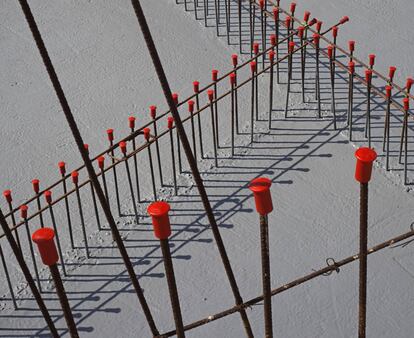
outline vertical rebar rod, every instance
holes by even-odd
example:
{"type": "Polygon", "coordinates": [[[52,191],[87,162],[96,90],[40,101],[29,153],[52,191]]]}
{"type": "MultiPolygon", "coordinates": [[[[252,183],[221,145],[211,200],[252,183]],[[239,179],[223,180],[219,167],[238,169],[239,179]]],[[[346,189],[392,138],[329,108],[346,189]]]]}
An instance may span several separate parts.
{"type": "MultiPolygon", "coordinates": [[[[204,159],[203,139],[202,136],[202,129],[201,114],[197,114],[198,123],[198,127],[199,139],[200,147],[201,159],[204,159]]],[[[196,108],[198,112],[200,108],[199,95],[197,92],[195,99],[196,99],[196,108]]]]}
{"type": "Polygon", "coordinates": [[[233,83],[231,83],[231,156],[234,157],[235,153],[234,154],[234,149],[235,143],[234,145],[235,137],[235,97],[234,88],[235,84],[233,83]]]}
{"type": "Polygon", "coordinates": [[[219,15],[218,0],[214,0],[215,10],[215,17],[216,29],[216,33],[218,37],[219,35],[219,15]]]}
{"type": "Polygon", "coordinates": [[[390,135],[389,136],[390,130],[390,125],[391,105],[391,97],[390,95],[387,99],[386,109],[385,116],[384,132],[383,145],[383,151],[386,151],[386,169],[388,172],[389,168],[389,159],[390,161],[389,155],[390,135]]]}
{"type": "Polygon", "coordinates": [[[133,187],[132,179],[129,166],[128,160],[126,157],[126,150],[125,148],[125,153],[123,153],[123,160],[125,164],[125,167],[127,175],[128,184],[130,191],[131,196],[131,200],[133,207],[135,218],[136,224],[139,224],[139,217],[137,207],[136,198],[135,200],[135,195],[133,187]]]}
{"type": "Polygon", "coordinates": [[[288,116],[289,101],[291,82],[292,65],[292,61],[293,55],[290,50],[290,46],[288,52],[289,53],[288,58],[288,66],[287,89],[286,93],[285,110],[285,118],[289,117],[288,116]]]}
{"type": "Polygon", "coordinates": [[[319,41],[316,45],[315,51],[316,53],[316,92],[317,104],[318,118],[321,118],[321,100],[320,81],[320,52],[319,41]]]}
{"type": "MultiPolygon", "coordinates": [[[[191,125],[192,137],[193,151],[194,157],[197,161],[197,155],[196,138],[195,130],[194,115],[194,109],[191,109],[190,114],[191,118],[190,119],[191,125]]],[[[193,100],[192,103],[194,104],[193,100]]]]}
{"type": "Polygon", "coordinates": [[[224,0],[225,5],[225,9],[226,15],[225,14],[226,22],[226,28],[227,42],[230,46],[230,17],[229,8],[230,4],[228,0],[224,0]]]}
{"type": "Polygon", "coordinates": [[[235,80],[234,89],[234,103],[235,119],[236,133],[237,135],[240,134],[239,125],[239,118],[238,99],[238,91],[237,84],[238,82],[237,77],[238,73],[236,67],[237,69],[237,63],[234,67],[235,80]]]}
{"type": "Polygon", "coordinates": [[[204,17],[204,21],[205,27],[207,27],[207,23],[208,7],[208,0],[203,0],[203,7],[204,17]]]}
{"type": "Polygon", "coordinates": [[[301,56],[301,75],[302,97],[302,101],[304,104],[305,100],[305,77],[304,60],[305,56],[304,51],[304,43],[303,34],[300,38],[301,53],[300,58],[301,56]]]}
{"type": "Polygon", "coordinates": [[[77,338],[79,337],[75,322],[73,316],[62,281],[59,272],[58,268],[56,264],[49,266],[50,271],[54,282],[59,301],[61,305],[65,320],[66,321],[71,338],[77,338]]]}
{"type": "Polygon", "coordinates": [[[216,131],[215,130],[216,140],[216,147],[219,148],[220,148],[219,135],[219,116],[218,109],[217,90],[217,83],[218,82],[214,81],[214,87],[213,85],[214,91],[214,99],[215,101],[214,106],[215,118],[214,122],[216,131]]]}
{"type": "MultiPolygon", "coordinates": [[[[118,216],[121,217],[121,213],[120,200],[119,193],[118,180],[116,167],[115,165],[114,152],[112,149],[110,154],[111,155],[111,159],[113,167],[112,168],[114,179],[115,191],[116,197],[116,201],[118,213],[118,216]]],[[[113,141],[111,138],[110,143],[110,147],[112,148],[113,146],[113,141]]]]}
{"type": "MultiPolygon", "coordinates": [[[[138,203],[141,202],[140,188],[139,179],[138,159],[137,157],[138,155],[139,154],[135,153],[136,147],[136,140],[134,136],[132,139],[132,146],[134,154],[133,157],[134,169],[134,173],[136,185],[137,197],[137,201],[138,203]]],[[[130,128],[131,130],[131,134],[134,133],[135,129],[136,128],[130,128]]]]}
{"type": "Polygon", "coordinates": [[[165,270],[168,286],[170,298],[176,329],[176,333],[178,338],[184,338],[185,336],[180,305],[177,288],[171,256],[168,239],[161,239],[160,242],[163,258],[165,270]]]}
{"type": "MultiPolygon", "coordinates": [[[[22,271],[29,286],[43,316],[53,337],[58,338],[60,337],[52,319],[51,318],[47,308],[36,286],[32,276],[29,269],[19,248],[13,236],[5,218],[1,210],[0,211],[0,223],[2,227],[4,233],[15,256],[20,268],[22,271]]],[[[5,261],[3,253],[0,247],[0,255],[5,268],[5,261]]],[[[14,299],[14,306],[17,307],[14,299]]],[[[9,288],[11,285],[9,283],[9,288]]]]}
{"type": "MultiPolygon", "coordinates": [[[[255,101],[255,69],[252,69],[251,88],[251,121],[250,119],[251,124],[250,129],[251,139],[251,143],[253,143],[254,129],[254,119],[255,101]]],[[[253,66],[256,67],[256,65],[253,66]]]]}
{"type": "MultiPolygon", "coordinates": [[[[154,202],[155,201],[157,200],[157,196],[155,180],[153,164],[151,149],[151,144],[148,139],[147,142],[147,146],[149,163],[150,167],[151,178],[153,193],[154,202]]],[[[177,143],[179,143],[179,137],[177,140],[177,143]]]]}
{"type": "Polygon", "coordinates": [[[212,128],[213,146],[213,150],[214,156],[215,166],[218,167],[217,151],[217,147],[216,140],[217,142],[216,133],[215,122],[214,109],[214,105],[212,100],[210,100],[210,106],[211,118],[212,128]]]}
{"type": "Polygon", "coordinates": [[[253,32],[253,7],[252,0],[249,0],[249,19],[250,37],[250,58],[252,58],[253,54],[253,43],[254,39],[253,32]]]}
{"type": "Polygon", "coordinates": [[[350,73],[349,76],[349,82],[348,109],[348,115],[349,135],[349,140],[352,141],[353,113],[353,87],[354,77],[353,73],[350,73]]]}
{"type": "Polygon", "coordinates": [[[61,265],[63,273],[66,278],[67,274],[67,273],[63,255],[63,252],[58,231],[54,213],[53,208],[51,203],[49,203],[49,209],[52,225],[55,232],[56,237],[56,241],[60,258],[61,265]]]}
{"type": "Polygon", "coordinates": [[[274,66],[273,57],[271,57],[270,60],[270,65],[269,88],[269,111],[268,124],[269,132],[271,129],[272,120],[273,102],[273,98],[274,78],[274,66]]]}
{"type": "Polygon", "coordinates": [[[268,226],[267,215],[260,215],[260,229],[261,251],[262,278],[262,283],[264,299],[264,313],[265,335],[266,338],[273,338],[272,312],[271,291],[270,259],[269,250],[269,243],[268,226]]]}
{"type": "Polygon", "coordinates": [[[337,130],[337,126],[336,109],[335,89],[335,70],[334,66],[335,48],[333,45],[333,52],[332,56],[329,60],[330,66],[330,70],[331,90],[331,110],[333,115],[334,129],[335,130],[337,130]]]}
{"type": "Polygon", "coordinates": [[[88,258],[90,258],[89,247],[87,238],[86,229],[83,212],[81,197],[80,195],[78,183],[75,183],[75,189],[78,206],[79,213],[81,224],[82,232],[85,246],[86,256],[88,258]]]}
{"type": "MultiPolygon", "coordinates": [[[[277,11],[275,19],[275,26],[276,44],[276,60],[279,60],[279,38],[280,24],[279,11],[277,11]]],[[[276,74],[277,72],[276,81],[278,85],[280,82],[280,62],[277,62],[276,67],[276,74]]],[[[278,0],[277,7],[279,7],[279,2],[278,0]]]]}
{"type": "MultiPolygon", "coordinates": [[[[266,49],[265,25],[264,18],[266,17],[264,14],[264,10],[265,9],[261,8],[260,13],[261,32],[262,40],[262,51],[264,52],[266,49]]],[[[265,65],[265,57],[266,53],[263,53],[262,56],[262,69],[264,69],[265,65]]]]}
{"type": "Polygon", "coordinates": [[[408,183],[408,176],[407,178],[408,170],[408,126],[408,111],[406,111],[404,117],[405,132],[404,145],[404,184],[407,185],[408,183]]]}
{"type": "Polygon", "coordinates": [[[171,152],[172,165],[173,173],[174,191],[176,197],[178,194],[177,181],[177,177],[175,162],[175,156],[174,145],[172,128],[170,128],[169,131],[170,138],[171,152]]]}
{"type": "Polygon", "coordinates": [[[90,187],[93,204],[94,211],[95,215],[95,218],[97,222],[98,228],[99,231],[103,230],[102,229],[100,221],[99,213],[97,204],[96,197],[92,182],[89,183],[90,187]]]}
{"type": "MultiPolygon", "coordinates": [[[[30,252],[34,270],[37,283],[39,291],[42,292],[41,284],[40,279],[39,273],[36,261],[33,245],[31,238],[30,230],[27,218],[26,216],[24,219],[24,222],[26,230],[27,238],[29,245],[30,252]]],[[[1,251],[1,247],[0,249],[1,251]]]]}
{"type": "Polygon", "coordinates": [[[157,127],[157,123],[154,114],[153,121],[154,132],[155,142],[156,153],[157,157],[158,169],[160,177],[160,184],[163,188],[164,185],[163,180],[162,166],[160,152],[158,136],[157,127]]]}
{"type": "Polygon", "coordinates": [[[242,15],[241,0],[237,0],[238,6],[238,24],[239,42],[239,49],[241,55],[243,51],[242,50],[242,15]]]}
{"type": "Polygon", "coordinates": [[[360,267],[359,268],[359,323],[358,338],[366,338],[366,306],[367,298],[366,300],[367,292],[367,249],[368,227],[368,183],[360,183],[360,239],[359,262],[360,267]]]}
{"type": "Polygon", "coordinates": [[[3,268],[8,286],[14,309],[17,310],[18,308],[16,299],[15,295],[11,281],[9,272],[7,266],[3,251],[0,244],[0,258],[2,262],[3,268]]]}
{"type": "Polygon", "coordinates": [[[64,197],[66,214],[67,221],[69,233],[71,248],[73,249],[75,248],[74,241],[72,223],[68,197],[67,194],[67,185],[65,177],[65,175],[63,172],[62,177],[62,184],[64,193],[64,197]]]}
{"type": "MultiPolygon", "coordinates": [[[[9,209],[10,214],[11,216],[13,228],[14,227],[16,226],[16,221],[13,210],[12,200],[11,199],[7,201],[9,209]]],[[[16,242],[20,250],[22,249],[21,246],[21,244],[18,232],[18,228],[16,228],[15,231],[16,242]]]]}
{"type": "Polygon", "coordinates": [[[37,208],[39,213],[39,217],[41,226],[42,229],[44,226],[43,214],[41,210],[42,209],[40,200],[40,196],[37,192],[36,198],[37,208]]]}
{"type": "Polygon", "coordinates": [[[367,99],[366,116],[365,133],[365,137],[368,138],[368,145],[370,149],[371,147],[371,81],[368,81],[367,86],[367,99]]]}
{"type": "MultiPolygon", "coordinates": [[[[201,177],[197,167],[196,162],[192,154],[190,145],[180,117],[171,95],[171,90],[162,65],[143,11],[139,0],[131,0],[135,13],[146,43],[162,88],[167,102],[175,121],[177,130],[181,136],[181,141],[196,184],[206,212],[216,243],[218,249],[229,281],[236,304],[242,304],[243,301],[224,245],[218,226],[216,222],[210,202],[201,177]]],[[[243,309],[239,311],[245,329],[247,337],[253,337],[252,331],[246,311],[243,309]]]]}

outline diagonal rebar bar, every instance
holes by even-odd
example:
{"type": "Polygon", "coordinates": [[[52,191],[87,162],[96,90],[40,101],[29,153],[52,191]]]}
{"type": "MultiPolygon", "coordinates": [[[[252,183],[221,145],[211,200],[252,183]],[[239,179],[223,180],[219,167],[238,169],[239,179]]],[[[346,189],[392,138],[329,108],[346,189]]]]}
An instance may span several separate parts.
{"type": "MultiPolygon", "coordinates": [[[[173,100],[171,90],[162,65],[147,22],[139,0],[131,0],[132,5],[136,15],[148,49],[167,102],[173,116],[179,136],[195,181],[207,215],[221,258],[237,305],[239,305],[243,303],[233,271],[218,227],[213,213],[212,208],[194,157],[184,128],[176,106],[173,100]]],[[[246,333],[248,337],[253,337],[253,333],[246,313],[245,309],[241,307],[240,312],[246,333]]]]}
{"type": "Polygon", "coordinates": [[[64,113],[81,155],[102,207],[111,230],[114,239],[117,245],[134,288],[151,331],[153,335],[157,335],[158,331],[135,272],[133,266],[118,230],[114,219],[96,174],[94,170],[77,125],[57,75],[54,68],[31,10],[26,0],[19,0],[22,9],[26,20],[28,24],[51,81],[64,113]]]}

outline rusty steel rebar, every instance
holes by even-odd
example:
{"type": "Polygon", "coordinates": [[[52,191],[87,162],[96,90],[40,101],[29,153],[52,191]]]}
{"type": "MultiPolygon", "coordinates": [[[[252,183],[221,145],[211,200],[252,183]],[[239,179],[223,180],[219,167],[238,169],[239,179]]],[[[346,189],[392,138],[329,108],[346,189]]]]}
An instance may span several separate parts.
{"type": "Polygon", "coordinates": [[[61,174],[63,191],[64,193],[64,198],[66,215],[70,241],[71,247],[73,249],[75,248],[74,241],[72,224],[70,208],[69,206],[68,193],[66,179],[66,175],[65,177],[66,171],[66,166],[65,162],[59,162],[58,166],[61,174]]]}
{"type": "MultiPolygon", "coordinates": [[[[333,272],[339,272],[341,267],[345,266],[355,261],[359,260],[359,254],[355,252],[355,254],[338,261],[331,259],[327,259],[327,266],[319,269],[313,269],[312,273],[307,274],[301,277],[273,289],[271,293],[272,297],[279,294],[301,285],[315,278],[322,276],[329,276],[333,272]]],[[[238,312],[243,308],[246,309],[264,300],[264,296],[261,295],[246,301],[242,305],[237,305],[217,313],[209,315],[208,317],[195,321],[184,326],[185,331],[191,330],[206,324],[223,318],[238,312]]],[[[370,255],[403,241],[414,237],[414,229],[405,233],[380,243],[372,247],[367,250],[367,255],[370,255]]],[[[158,336],[164,338],[176,335],[174,330],[163,333],[158,336]]]]}
{"type": "Polygon", "coordinates": [[[168,286],[173,313],[174,319],[175,320],[177,337],[181,338],[185,337],[182,318],[177,288],[174,272],[169,243],[168,239],[160,239],[160,245],[162,252],[164,264],[165,271],[167,279],[168,286]]]}
{"type": "MultiPolygon", "coordinates": [[[[158,335],[158,330],[155,325],[153,318],[139,283],[133,267],[109,207],[90,160],[83,145],[84,143],[79,130],[56,73],[30,8],[26,0],[19,0],[23,13],[31,31],[42,59],[62,108],[86,168],[95,188],[99,200],[106,217],[132,283],[151,331],[154,336],[158,335]]],[[[11,233],[5,220],[2,213],[0,211],[0,222],[18,260],[21,260],[20,265],[25,274],[37,301],[48,323],[55,338],[59,336],[42,301],[39,294],[23,258],[16,248],[16,244],[11,237],[11,233]]]]}
{"type": "Polygon", "coordinates": [[[361,183],[360,186],[360,241],[359,260],[360,264],[359,275],[359,317],[358,326],[359,327],[358,334],[359,338],[366,338],[366,306],[367,298],[366,300],[367,292],[367,248],[368,226],[368,183],[361,183]]]}
{"type": "MultiPolygon", "coordinates": [[[[144,38],[162,88],[176,125],[189,164],[202,201],[222,260],[232,291],[236,304],[241,304],[243,303],[233,271],[219,230],[212,210],[211,205],[202,180],[193,156],[189,142],[176,106],[173,101],[169,84],[164,71],[147,22],[139,0],[130,0],[133,7],[144,38]]],[[[251,327],[245,310],[241,310],[240,314],[248,337],[253,337],[251,327]]]]}
{"type": "Polygon", "coordinates": [[[1,245],[0,246],[0,258],[2,262],[4,273],[6,277],[6,281],[8,286],[11,298],[13,305],[15,311],[16,309],[17,311],[18,307],[15,294],[13,290],[13,286],[11,282],[10,275],[7,266],[3,251],[1,245]]]}
{"type": "MultiPolygon", "coordinates": [[[[0,208],[0,224],[11,248],[22,272],[31,290],[37,304],[46,322],[51,334],[54,338],[58,338],[60,337],[52,319],[46,306],[37,288],[33,278],[22,254],[15,240],[4,216],[0,208]]],[[[5,264],[3,252],[0,247],[0,255],[4,266],[4,262],[5,264]]],[[[15,302],[14,297],[12,302],[15,302]]],[[[14,295],[13,291],[10,293],[14,295]]],[[[17,307],[15,303],[13,304],[17,307]]]]}

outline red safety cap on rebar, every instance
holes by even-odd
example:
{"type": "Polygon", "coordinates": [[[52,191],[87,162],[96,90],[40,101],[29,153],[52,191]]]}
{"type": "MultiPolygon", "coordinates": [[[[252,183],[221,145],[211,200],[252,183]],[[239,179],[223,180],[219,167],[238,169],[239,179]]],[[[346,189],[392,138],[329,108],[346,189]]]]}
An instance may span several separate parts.
{"type": "Polygon", "coordinates": [[[195,93],[199,93],[199,81],[193,81],[193,89],[195,93]]]}
{"type": "Polygon", "coordinates": [[[207,96],[208,94],[209,101],[213,101],[214,97],[214,90],[210,89],[208,90],[207,91],[207,96]]]}
{"type": "Polygon", "coordinates": [[[144,137],[147,141],[149,141],[150,137],[150,128],[145,128],[143,129],[144,137]]]}
{"type": "Polygon", "coordinates": [[[125,156],[127,151],[127,146],[126,142],[122,141],[119,144],[119,146],[121,150],[121,151],[125,156]]]}
{"type": "Polygon", "coordinates": [[[323,22],[321,21],[317,21],[316,25],[316,29],[318,32],[319,33],[320,33],[322,26],[323,22]]]}
{"type": "Polygon", "coordinates": [[[273,47],[274,46],[276,45],[276,36],[275,34],[271,34],[269,38],[270,39],[270,43],[273,47]]]}
{"type": "Polygon", "coordinates": [[[367,183],[371,180],[372,169],[373,163],[377,157],[377,153],[371,148],[365,147],[358,148],[355,153],[355,156],[357,160],[356,165],[355,175],[355,179],[361,183],[367,183]]]}
{"type": "Polygon", "coordinates": [[[172,129],[173,127],[174,120],[172,116],[169,116],[167,119],[168,125],[168,129],[172,129]]]}
{"type": "Polygon", "coordinates": [[[172,97],[174,104],[178,105],[178,100],[179,96],[178,93],[172,93],[172,97]]]}
{"type": "Polygon", "coordinates": [[[375,63],[375,61],[376,55],[374,54],[370,54],[369,57],[369,63],[370,67],[373,67],[375,63]]]}
{"type": "Polygon", "coordinates": [[[406,83],[406,89],[409,94],[411,89],[411,88],[414,82],[414,80],[411,78],[407,78],[406,83]]]}
{"type": "Polygon", "coordinates": [[[236,54],[232,54],[231,59],[232,57],[232,63],[234,67],[236,67],[238,63],[238,55],[236,54]]]}
{"type": "Polygon", "coordinates": [[[355,70],[355,63],[352,61],[351,60],[348,64],[348,69],[351,74],[354,74],[355,70]]]}
{"type": "Polygon", "coordinates": [[[291,22],[291,18],[290,16],[286,16],[285,20],[285,24],[287,28],[290,28],[291,22]]]}
{"type": "Polygon", "coordinates": [[[270,50],[268,54],[269,58],[269,60],[272,64],[273,63],[275,55],[275,52],[272,50],[270,50]]]}
{"type": "Polygon", "coordinates": [[[11,190],[5,190],[4,192],[3,190],[3,195],[9,204],[10,203],[12,202],[12,197],[11,190]]]}
{"type": "Polygon", "coordinates": [[[295,43],[292,41],[290,41],[289,44],[289,53],[292,53],[293,52],[295,47],[295,43]]]}
{"type": "Polygon", "coordinates": [[[273,16],[275,20],[278,20],[279,14],[279,8],[277,7],[273,7],[273,16]]]}
{"type": "Polygon", "coordinates": [[[384,88],[386,89],[386,94],[387,98],[391,98],[392,88],[392,86],[388,85],[384,88]]]}
{"type": "Polygon", "coordinates": [[[372,78],[372,75],[373,73],[371,69],[366,69],[365,72],[365,79],[367,83],[370,83],[372,78]]]}
{"type": "Polygon", "coordinates": [[[48,190],[44,192],[44,196],[47,203],[50,204],[52,203],[52,192],[49,190],[48,190]]]}
{"type": "Polygon", "coordinates": [[[49,266],[54,265],[58,262],[59,258],[54,241],[55,234],[54,230],[50,228],[45,227],[35,231],[32,235],[33,242],[37,244],[42,261],[45,265],[49,266]]]}
{"type": "Polygon", "coordinates": [[[336,26],[335,25],[332,29],[332,33],[334,38],[336,38],[338,34],[338,27],[336,26]]]}
{"type": "Polygon", "coordinates": [[[263,0],[259,0],[259,5],[262,11],[264,9],[265,1],[263,0]]]}
{"type": "Polygon", "coordinates": [[[403,106],[405,111],[408,112],[409,108],[409,98],[407,97],[403,99],[403,106]]]}
{"type": "Polygon", "coordinates": [[[349,21],[349,17],[347,16],[343,16],[345,17],[342,17],[339,23],[342,24],[343,24],[349,21]]]}
{"type": "Polygon", "coordinates": [[[253,45],[253,50],[254,54],[258,54],[259,52],[259,43],[255,42],[253,45]]]}
{"type": "Polygon", "coordinates": [[[168,214],[170,210],[170,205],[166,202],[162,201],[158,201],[149,205],[147,209],[148,214],[152,217],[152,222],[155,236],[159,239],[163,240],[168,238],[171,234],[171,227],[168,214]]]}
{"type": "Polygon", "coordinates": [[[79,177],[79,173],[77,171],[73,171],[71,174],[72,182],[75,184],[79,183],[78,182],[79,177]]]}
{"type": "Polygon", "coordinates": [[[269,179],[264,177],[260,177],[252,180],[249,184],[249,189],[253,192],[255,201],[256,208],[257,212],[261,215],[266,215],[270,213],[273,209],[272,198],[271,199],[270,188],[272,181],[269,179]]]}
{"type": "Polygon", "coordinates": [[[396,70],[396,67],[394,66],[390,66],[389,71],[389,78],[392,83],[396,70]]]}
{"type": "Polygon", "coordinates": [[[114,133],[113,135],[114,130],[112,129],[107,129],[107,131],[106,131],[108,136],[108,140],[111,141],[115,140],[114,139],[114,133]]]}
{"type": "Polygon", "coordinates": [[[319,46],[320,36],[319,34],[315,33],[313,35],[313,41],[316,46],[319,46]]]}
{"type": "Polygon", "coordinates": [[[189,100],[188,103],[188,109],[190,113],[193,113],[194,111],[194,106],[195,102],[193,100],[189,100]]]}
{"type": "Polygon", "coordinates": [[[251,61],[250,64],[250,66],[252,73],[256,71],[256,62],[255,61],[251,61]]]}
{"type": "Polygon", "coordinates": [[[155,119],[157,110],[157,107],[154,105],[152,105],[149,107],[150,111],[150,115],[152,119],[155,119]]]}
{"type": "Polygon", "coordinates": [[[303,19],[306,24],[309,20],[311,13],[309,11],[305,11],[304,14],[304,19],[303,19]]]}
{"type": "Polygon", "coordinates": [[[65,175],[66,171],[66,167],[65,162],[62,161],[58,163],[58,165],[61,175],[65,175]]]}
{"type": "Polygon", "coordinates": [[[310,27],[314,25],[316,23],[317,23],[318,20],[315,18],[314,18],[309,22],[308,23],[309,28],[310,27]]]}
{"type": "Polygon", "coordinates": [[[100,169],[104,169],[105,156],[104,158],[104,156],[100,156],[99,158],[98,156],[97,162],[98,160],[98,165],[100,169]]]}
{"type": "Polygon", "coordinates": [[[19,209],[20,209],[20,212],[21,218],[26,219],[28,214],[28,206],[24,204],[25,205],[21,205],[19,209]]]}
{"type": "Polygon", "coordinates": [[[215,69],[213,69],[212,72],[212,81],[217,81],[218,77],[218,75],[219,71],[215,69]]]}
{"type": "Polygon", "coordinates": [[[33,179],[32,182],[33,190],[36,192],[34,193],[39,193],[40,189],[40,181],[37,179],[33,179]]]}
{"type": "Polygon", "coordinates": [[[134,127],[135,129],[135,122],[136,118],[133,116],[129,116],[128,118],[129,124],[129,128],[133,129],[134,127]]]}
{"type": "Polygon", "coordinates": [[[304,30],[305,30],[304,26],[299,26],[298,29],[298,37],[302,39],[304,35],[304,30]]]}
{"type": "Polygon", "coordinates": [[[232,72],[229,77],[230,81],[230,84],[233,85],[236,83],[236,73],[232,72]]]}
{"type": "Polygon", "coordinates": [[[328,57],[331,59],[333,58],[333,49],[334,49],[333,45],[328,45],[327,48],[328,57]]]}
{"type": "Polygon", "coordinates": [[[292,15],[293,17],[296,9],[296,5],[298,5],[294,2],[293,1],[290,5],[290,11],[292,15]]]}
{"type": "Polygon", "coordinates": [[[84,148],[86,151],[88,155],[89,153],[89,145],[88,144],[84,144],[84,148]]]}
{"type": "Polygon", "coordinates": [[[354,40],[350,40],[349,42],[348,40],[348,45],[350,52],[354,52],[355,48],[355,42],[354,40]]]}

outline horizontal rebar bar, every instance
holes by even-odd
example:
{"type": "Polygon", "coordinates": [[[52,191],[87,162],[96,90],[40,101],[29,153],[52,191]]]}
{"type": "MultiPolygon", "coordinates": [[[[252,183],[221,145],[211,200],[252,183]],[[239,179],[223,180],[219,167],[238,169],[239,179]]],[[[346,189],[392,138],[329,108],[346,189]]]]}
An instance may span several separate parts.
{"type": "MultiPolygon", "coordinates": [[[[272,296],[276,295],[293,288],[313,279],[322,275],[330,274],[331,272],[335,271],[339,272],[339,268],[355,261],[359,259],[359,255],[355,254],[339,261],[332,260],[333,264],[328,263],[330,259],[328,257],[326,267],[316,270],[311,273],[278,287],[272,290],[272,296]]],[[[228,309],[209,316],[205,318],[186,325],[184,326],[184,330],[187,331],[217,320],[252,306],[264,300],[263,294],[247,301],[240,305],[234,306],[228,309]]],[[[376,245],[368,249],[368,255],[379,251],[414,236],[414,230],[410,231],[376,245]]],[[[175,331],[173,330],[160,335],[157,337],[170,337],[175,335],[175,331]]]]}

